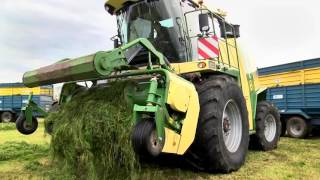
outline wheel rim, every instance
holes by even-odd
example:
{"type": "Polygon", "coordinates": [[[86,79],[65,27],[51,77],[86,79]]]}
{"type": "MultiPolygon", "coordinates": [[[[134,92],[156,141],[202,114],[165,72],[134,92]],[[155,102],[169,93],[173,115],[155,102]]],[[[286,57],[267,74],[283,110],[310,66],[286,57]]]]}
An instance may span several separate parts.
{"type": "Polygon", "coordinates": [[[264,133],[265,137],[268,142],[272,142],[274,139],[276,135],[277,126],[276,123],[275,117],[273,115],[269,114],[266,118],[264,123],[265,125],[264,133]]]}
{"type": "Polygon", "coordinates": [[[296,136],[300,136],[303,132],[303,126],[299,121],[295,120],[293,120],[290,126],[290,130],[292,134],[296,136]]]}
{"type": "Polygon", "coordinates": [[[28,125],[27,121],[25,120],[23,123],[23,128],[26,130],[31,130],[32,129],[32,125],[28,125]]]}
{"type": "Polygon", "coordinates": [[[222,122],[223,136],[225,145],[229,152],[233,153],[237,151],[241,143],[242,135],[242,120],[240,111],[237,104],[236,104],[234,100],[229,100],[226,104],[224,108],[222,122]]]}

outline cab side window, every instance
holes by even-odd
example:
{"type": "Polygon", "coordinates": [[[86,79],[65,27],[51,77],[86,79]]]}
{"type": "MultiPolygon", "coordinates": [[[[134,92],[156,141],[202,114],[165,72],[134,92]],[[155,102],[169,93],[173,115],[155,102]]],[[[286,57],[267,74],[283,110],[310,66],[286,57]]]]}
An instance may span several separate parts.
{"type": "Polygon", "coordinates": [[[221,38],[221,23],[218,22],[220,21],[216,18],[213,18],[214,34],[219,38],[221,38]]]}

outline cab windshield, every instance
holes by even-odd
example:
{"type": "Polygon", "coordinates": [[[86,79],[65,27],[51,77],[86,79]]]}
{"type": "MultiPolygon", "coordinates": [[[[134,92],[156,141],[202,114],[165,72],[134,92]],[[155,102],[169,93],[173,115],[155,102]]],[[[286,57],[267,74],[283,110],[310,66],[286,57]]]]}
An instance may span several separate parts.
{"type": "Polygon", "coordinates": [[[140,2],[123,9],[118,13],[117,18],[119,35],[123,45],[138,38],[146,38],[155,46],[157,50],[161,52],[167,57],[169,61],[174,62],[180,62],[186,60],[186,53],[184,37],[182,28],[183,28],[182,24],[180,8],[178,1],[162,0],[162,1],[140,2]]]}

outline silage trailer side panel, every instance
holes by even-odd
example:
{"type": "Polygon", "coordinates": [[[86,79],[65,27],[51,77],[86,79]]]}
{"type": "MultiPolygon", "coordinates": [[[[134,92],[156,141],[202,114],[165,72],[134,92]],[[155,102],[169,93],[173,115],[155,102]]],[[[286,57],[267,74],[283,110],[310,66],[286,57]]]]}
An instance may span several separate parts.
{"type": "MultiPolygon", "coordinates": [[[[0,85],[0,118],[2,122],[4,120],[3,119],[2,115],[7,116],[8,119],[8,113],[11,113],[13,119],[11,120],[15,120],[21,112],[21,108],[28,102],[28,98],[31,91],[34,94],[33,99],[38,105],[44,109],[49,110],[53,102],[53,86],[45,86],[33,88],[28,88],[23,85],[24,84],[18,83],[3,83],[1,84],[0,85]]],[[[36,116],[38,116],[37,113],[36,116]]]]}
{"type": "Polygon", "coordinates": [[[310,127],[320,125],[320,59],[313,59],[304,61],[292,63],[276,66],[259,69],[259,80],[261,85],[267,87],[267,99],[275,104],[279,109],[281,113],[282,118],[283,126],[287,126],[287,121],[291,118],[297,116],[305,120],[309,128],[308,132],[310,131],[310,127]]]}
{"type": "Polygon", "coordinates": [[[320,125],[320,84],[311,84],[309,85],[287,86],[283,87],[273,88],[269,88],[267,91],[267,100],[271,101],[278,107],[280,111],[283,116],[299,115],[302,116],[310,121],[311,125],[320,125]]]}
{"type": "Polygon", "coordinates": [[[281,65],[275,66],[259,69],[259,78],[260,84],[267,87],[290,86],[305,84],[320,84],[320,57],[319,59],[315,59],[298,62],[281,65]]]}

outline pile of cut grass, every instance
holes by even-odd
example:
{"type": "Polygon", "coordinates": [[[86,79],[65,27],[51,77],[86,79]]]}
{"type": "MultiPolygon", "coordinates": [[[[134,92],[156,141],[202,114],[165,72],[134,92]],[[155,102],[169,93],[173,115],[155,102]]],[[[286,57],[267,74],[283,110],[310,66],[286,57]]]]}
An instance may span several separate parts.
{"type": "Polygon", "coordinates": [[[126,179],[130,177],[139,170],[139,164],[132,148],[130,135],[132,130],[131,109],[126,103],[124,95],[124,88],[129,82],[110,83],[109,87],[96,87],[80,93],[74,96],[72,100],[61,107],[59,111],[50,114],[46,121],[50,121],[54,122],[54,130],[50,149],[52,154],[53,161],[57,166],[61,173],[68,173],[74,179],[126,179]]]}

